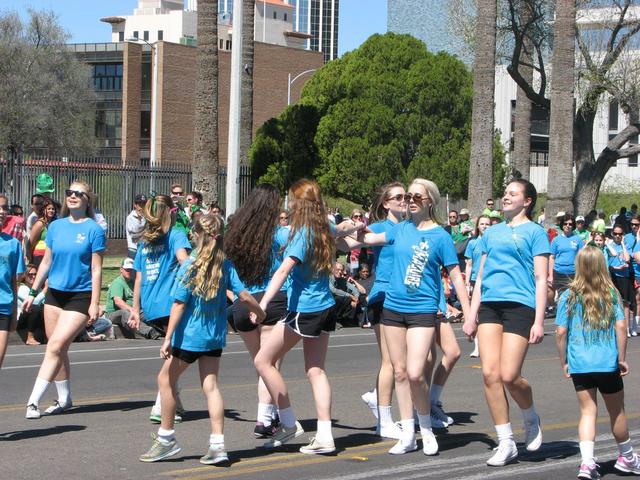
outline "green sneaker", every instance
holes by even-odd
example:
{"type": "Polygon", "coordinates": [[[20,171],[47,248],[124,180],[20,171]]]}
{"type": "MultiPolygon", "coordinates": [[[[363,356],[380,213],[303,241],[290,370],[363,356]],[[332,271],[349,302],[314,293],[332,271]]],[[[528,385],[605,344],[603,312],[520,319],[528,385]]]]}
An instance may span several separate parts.
{"type": "Polygon", "coordinates": [[[204,456],[200,458],[200,463],[207,465],[213,465],[228,462],[229,460],[224,444],[216,444],[214,445],[210,445],[208,451],[204,456]]]}
{"type": "Polygon", "coordinates": [[[171,441],[167,443],[160,440],[155,433],[151,435],[153,441],[152,445],[149,450],[149,451],[139,457],[140,461],[149,463],[159,461],[179,453],[181,450],[175,438],[171,441]]]}
{"type": "MultiPolygon", "coordinates": [[[[161,414],[160,412],[156,412],[152,410],[149,416],[149,419],[151,423],[156,424],[160,424],[161,422],[161,414]]],[[[174,417],[174,423],[182,423],[182,417],[180,414],[176,413],[174,417]]]]}

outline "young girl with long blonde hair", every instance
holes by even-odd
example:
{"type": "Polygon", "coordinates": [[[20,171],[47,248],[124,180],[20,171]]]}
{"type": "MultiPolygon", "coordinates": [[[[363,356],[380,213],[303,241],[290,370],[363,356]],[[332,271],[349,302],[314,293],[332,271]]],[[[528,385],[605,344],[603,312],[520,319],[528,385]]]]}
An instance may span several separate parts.
{"type": "Polygon", "coordinates": [[[160,349],[160,356],[166,360],[157,378],[161,397],[161,424],[150,450],[139,458],[144,462],[152,462],[161,460],[177,454],[180,450],[175,436],[174,421],[176,410],[176,386],[178,379],[191,363],[198,361],[201,382],[207,401],[212,431],[207,452],[199,461],[204,464],[217,464],[228,461],[223,434],[224,411],[222,397],[218,388],[218,376],[221,353],[226,344],[226,289],[233,290],[259,320],[264,319],[264,313],[239,280],[230,262],[224,259],[222,247],[223,222],[219,215],[207,214],[199,218],[194,227],[196,245],[194,256],[184,262],[178,273],[178,279],[172,293],[173,301],[166,336],[160,349]]]}
{"type": "Polygon", "coordinates": [[[556,341],[564,376],[572,379],[577,395],[581,414],[578,429],[582,461],[577,478],[591,479],[600,478],[594,456],[597,413],[597,391],[601,394],[610,417],[613,435],[618,445],[619,453],[614,468],[622,472],[640,475],[640,457],[634,453],[630,440],[628,427],[624,409],[624,390],[622,377],[628,374],[629,367],[626,361],[627,323],[622,307],[622,301],[610,277],[604,256],[598,247],[586,246],[577,253],[575,277],[567,289],[559,298],[556,321],[556,341]]]}

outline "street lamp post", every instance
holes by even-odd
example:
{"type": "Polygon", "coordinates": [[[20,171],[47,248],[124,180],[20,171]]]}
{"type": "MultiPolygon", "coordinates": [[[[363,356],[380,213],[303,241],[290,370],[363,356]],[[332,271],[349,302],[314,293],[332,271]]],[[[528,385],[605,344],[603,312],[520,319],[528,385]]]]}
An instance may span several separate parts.
{"type": "Polygon", "coordinates": [[[316,71],[318,69],[310,69],[302,72],[296,75],[296,76],[292,78],[292,74],[290,72],[288,75],[287,100],[287,106],[291,105],[291,88],[294,82],[304,75],[311,73],[316,71]]]}
{"type": "Polygon", "coordinates": [[[157,46],[152,44],[146,40],[136,37],[132,37],[126,40],[134,43],[143,42],[151,48],[153,53],[152,94],[151,112],[150,153],[150,167],[153,168],[157,165],[156,149],[157,129],[157,110],[158,88],[158,67],[157,46]]]}

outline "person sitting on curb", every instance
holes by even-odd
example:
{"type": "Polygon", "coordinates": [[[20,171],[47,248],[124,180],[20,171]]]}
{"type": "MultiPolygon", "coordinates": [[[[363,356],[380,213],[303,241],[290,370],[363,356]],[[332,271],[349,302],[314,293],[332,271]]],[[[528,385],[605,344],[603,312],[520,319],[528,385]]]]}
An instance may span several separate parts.
{"type": "Polygon", "coordinates": [[[354,326],[356,323],[356,315],[360,306],[366,306],[366,289],[350,276],[346,274],[345,266],[339,262],[335,262],[333,270],[333,275],[331,275],[329,284],[330,290],[336,302],[335,311],[337,321],[344,326],[354,326]]]}
{"type": "Polygon", "coordinates": [[[137,330],[132,329],[127,323],[132,312],[133,292],[135,277],[134,261],[129,258],[124,258],[121,264],[120,275],[114,279],[109,288],[108,293],[108,297],[105,310],[105,315],[114,325],[118,325],[126,338],[135,338],[137,334],[145,338],[154,339],[160,338],[160,333],[152,327],[141,321],[137,330]]]}

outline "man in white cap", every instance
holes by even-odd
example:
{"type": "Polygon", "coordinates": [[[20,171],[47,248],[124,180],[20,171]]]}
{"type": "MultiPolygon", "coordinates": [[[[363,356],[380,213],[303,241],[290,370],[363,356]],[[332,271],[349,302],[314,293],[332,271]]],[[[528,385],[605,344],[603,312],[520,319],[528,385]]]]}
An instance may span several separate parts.
{"type": "Polygon", "coordinates": [[[576,225],[575,234],[578,235],[585,245],[587,243],[590,241],[590,233],[588,229],[587,229],[585,217],[581,215],[578,215],[575,220],[576,220],[576,225]]]}

